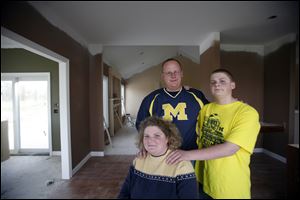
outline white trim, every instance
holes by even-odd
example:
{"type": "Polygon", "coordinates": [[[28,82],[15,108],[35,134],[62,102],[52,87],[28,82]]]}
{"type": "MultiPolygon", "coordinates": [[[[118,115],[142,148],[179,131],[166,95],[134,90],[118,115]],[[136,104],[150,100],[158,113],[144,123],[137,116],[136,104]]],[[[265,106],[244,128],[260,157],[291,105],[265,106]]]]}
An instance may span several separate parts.
{"type": "Polygon", "coordinates": [[[236,52],[234,51],[243,52],[251,52],[259,54],[260,56],[264,56],[264,46],[262,45],[237,45],[225,44],[221,44],[220,47],[221,50],[231,52],[236,52]]]}
{"type": "Polygon", "coordinates": [[[172,98],[174,99],[181,93],[182,89],[182,86],[181,88],[175,96],[173,96],[165,89],[167,88],[163,88],[164,92],[172,98]]]}
{"type": "Polygon", "coordinates": [[[91,152],[90,153],[91,157],[103,157],[104,156],[104,152],[102,151],[93,151],[91,152]]]}
{"type": "Polygon", "coordinates": [[[102,157],[104,156],[104,152],[102,151],[92,151],[86,155],[84,159],[82,159],[80,163],[76,165],[77,166],[73,169],[72,173],[73,175],[79,171],[88,160],[92,157],[102,157]]]}
{"type": "Polygon", "coordinates": [[[61,156],[61,151],[52,151],[52,156],[61,156]]]}
{"type": "Polygon", "coordinates": [[[73,175],[78,172],[89,159],[91,157],[90,153],[86,155],[84,159],[82,159],[80,163],[76,165],[76,166],[72,171],[72,175],[73,175]]]}
{"type": "Polygon", "coordinates": [[[263,153],[263,150],[265,149],[261,148],[255,148],[253,152],[254,153],[263,153]]]}
{"type": "Polygon", "coordinates": [[[70,99],[69,84],[69,60],[66,58],[27,39],[22,36],[15,33],[1,26],[1,36],[4,36],[16,42],[21,44],[26,50],[30,51],[39,55],[55,61],[59,63],[59,91],[60,113],[60,127],[61,149],[61,159],[62,175],[62,179],[70,179],[72,176],[72,167],[71,144],[71,139],[70,116],[70,104],[69,97],[70,99]]]}
{"type": "Polygon", "coordinates": [[[200,47],[199,45],[197,46],[182,46],[178,47],[178,54],[179,54],[191,59],[194,62],[198,64],[200,64],[200,47]]]}
{"type": "Polygon", "coordinates": [[[291,33],[289,34],[284,36],[270,42],[265,45],[265,49],[264,54],[265,56],[275,51],[285,44],[294,42],[295,40],[296,42],[296,35],[295,33],[291,33]]]}
{"type": "Polygon", "coordinates": [[[93,55],[100,54],[103,52],[103,45],[99,44],[89,44],[88,47],[89,52],[93,55]]]}
{"type": "Polygon", "coordinates": [[[255,148],[253,152],[254,153],[263,153],[271,157],[280,161],[284,163],[286,163],[286,158],[270,151],[266,149],[262,148],[255,148]]]}
{"type": "Polygon", "coordinates": [[[270,151],[266,149],[263,148],[263,153],[267,154],[267,155],[280,161],[284,163],[286,163],[286,158],[270,151]]]}
{"type": "Polygon", "coordinates": [[[215,41],[220,41],[220,32],[212,32],[200,45],[200,56],[203,53],[214,44],[215,41]]]}

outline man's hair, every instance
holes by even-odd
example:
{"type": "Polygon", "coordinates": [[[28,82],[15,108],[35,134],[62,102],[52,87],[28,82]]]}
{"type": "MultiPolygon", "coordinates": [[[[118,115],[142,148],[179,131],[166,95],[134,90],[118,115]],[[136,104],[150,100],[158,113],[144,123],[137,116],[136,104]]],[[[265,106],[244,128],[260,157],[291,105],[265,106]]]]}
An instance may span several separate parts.
{"type": "Polygon", "coordinates": [[[232,74],[229,70],[222,68],[221,68],[214,70],[211,74],[211,75],[215,73],[220,73],[218,72],[224,73],[229,77],[232,82],[234,82],[234,78],[232,74]]]}
{"type": "Polygon", "coordinates": [[[139,149],[144,149],[143,139],[144,137],[144,131],[147,127],[151,126],[155,126],[159,128],[165,135],[168,140],[168,148],[172,150],[177,149],[181,146],[181,141],[182,141],[179,130],[177,129],[176,125],[171,122],[172,121],[167,121],[159,117],[155,116],[151,116],[142,121],[139,127],[139,131],[138,140],[136,144],[139,149]]]}
{"type": "Polygon", "coordinates": [[[182,69],[182,65],[180,61],[174,58],[170,58],[166,59],[164,62],[163,60],[162,67],[162,71],[165,64],[166,63],[170,61],[174,61],[178,63],[180,67],[181,71],[182,69]]]}

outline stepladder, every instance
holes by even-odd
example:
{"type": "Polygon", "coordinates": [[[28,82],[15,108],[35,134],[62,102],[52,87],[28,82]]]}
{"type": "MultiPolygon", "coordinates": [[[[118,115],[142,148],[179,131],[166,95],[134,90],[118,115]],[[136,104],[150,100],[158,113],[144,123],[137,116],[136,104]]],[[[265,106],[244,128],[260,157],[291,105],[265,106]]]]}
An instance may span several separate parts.
{"type": "Polygon", "coordinates": [[[103,125],[105,133],[106,132],[109,142],[109,143],[111,146],[112,148],[113,146],[110,134],[107,126],[105,120],[103,120],[103,125]]]}

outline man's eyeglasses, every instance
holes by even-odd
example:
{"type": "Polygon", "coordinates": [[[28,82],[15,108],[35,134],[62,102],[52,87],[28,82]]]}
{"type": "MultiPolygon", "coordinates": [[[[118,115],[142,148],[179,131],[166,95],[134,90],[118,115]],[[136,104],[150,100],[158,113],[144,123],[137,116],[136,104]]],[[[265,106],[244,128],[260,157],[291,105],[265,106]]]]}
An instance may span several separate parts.
{"type": "Polygon", "coordinates": [[[164,74],[170,77],[174,76],[178,76],[181,72],[179,71],[176,71],[172,72],[163,72],[164,74]]]}

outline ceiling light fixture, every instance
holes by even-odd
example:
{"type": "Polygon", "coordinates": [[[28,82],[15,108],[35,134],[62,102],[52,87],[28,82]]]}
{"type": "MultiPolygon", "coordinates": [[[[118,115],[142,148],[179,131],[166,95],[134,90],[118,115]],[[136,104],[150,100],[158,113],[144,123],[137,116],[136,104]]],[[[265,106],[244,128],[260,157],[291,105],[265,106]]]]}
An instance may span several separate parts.
{"type": "Polygon", "coordinates": [[[271,16],[270,16],[266,19],[270,19],[269,20],[277,18],[277,15],[273,15],[271,16]]]}

